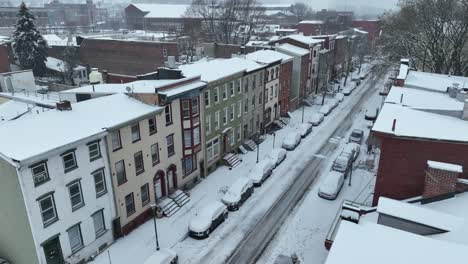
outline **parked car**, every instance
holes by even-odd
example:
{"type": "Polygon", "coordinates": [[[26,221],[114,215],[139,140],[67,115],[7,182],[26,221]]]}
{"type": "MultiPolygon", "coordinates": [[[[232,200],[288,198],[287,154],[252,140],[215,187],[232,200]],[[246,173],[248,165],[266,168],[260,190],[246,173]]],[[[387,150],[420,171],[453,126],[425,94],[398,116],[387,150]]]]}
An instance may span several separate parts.
{"type": "Polygon", "coordinates": [[[335,99],[336,99],[340,102],[342,102],[344,99],[344,94],[342,93],[338,93],[335,95],[335,99]]]}
{"type": "Polygon", "coordinates": [[[301,137],[300,133],[294,132],[290,133],[284,138],[282,145],[282,149],[283,148],[290,151],[295,149],[300,143],[301,141],[301,137]]]}
{"type": "Polygon", "coordinates": [[[352,160],[355,161],[359,155],[360,153],[360,146],[359,144],[350,142],[346,144],[342,152],[346,153],[350,153],[352,157],[352,160]]]}
{"type": "Polygon", "coordinates": [[[219,225],[227,219],[228,215],[228,211],[226,205],[218,201],[215,201],[204,206],[198,213],[189,223],[189,236],[196,239],[201,239],[209,237],[210,233],[214,231],[219,225]]]}
{"type": "Polygon", "coordinates": [[[361,79],[357,77],[354,77],[354,79],[353,77],[351,81],[355,82],[358,86],[361,84],[361,79]]]}
{"type": "Polygon", "coordinates": [[[349,96],[351,93],[352,92],[350,88],[348,87],[344,87],[341,91],[345,96],[349,96]]]}
{"type": "Polygon", "coordinates": [[[363,139],[364,134],[363,130],[358,129],[354,129],[351,134],[349,138],[349,142],[354,142],[360,144],[362,144],[361,143],[363,139]]]}
{"type": "Polygon", "coordinates": [[[312,125],[308,123],[305,123],[300,125],[298,131],[299,129],[299,133],[300,133],[302,138],[304,138],[311,133],[312,129],[312,125]]]}
{"type": "Polygon", "coordinates": [[[175,251],[165,248],[163,248],[159,250],[154,252],[149,258],[148,257],[144,263],[145,264],[177,264],[178,262],[178,257],[175,251]]]}
{"type": "Polygon", "coordinates": [[[287,155],[287,151],[285,149],[281,148],[276,148],[272,150],[267,154],[269,158],[271,158],[274,163],[275,163],[275,167],[279,165],[279,164],[283,162],[287,155]]]}
{"type": "Polygon", "coordinates": [[[331,106],[332,109],[335,109],[339,104],[339,100],[335,98],[333,98],[329,100],[327,104],[331,106]]]}
{"type": "Polygon", "coordinates": [[[249,177],[253,182],[254,187],[258,187],[261,186],[264,181],[269,177],[270,177],[275,166],[275,162],[270,158],[266,158],[258,162],[255,167],[252,170],[249,175],[249,177]]]}
{"type": "Polygon", "coordinates": [[[376,119],[378,114],[379,108],[377,107],[371,107],[367,108],[365,115],[365,119],[371,121],[377,120],[376,119]]]}
{"type": "Polygon", "coordinates": [[[358,87],[356,86],[358,86],[356,82],[351,82],[349,86],[352,92],[353,91],[358,87]]]}
{"type": "Polygon", "coordinates": [[[314,126],[318,126],[319,125],[323,122],[324,118],[324,114],[322,113],[315,113],[311,115],[308,121],[308,122],[314,126]]]}
{"type": "Polygon", "coordinates": [[[330,171],[320,185],[318,195],[323,198],[325,199],[332,200],[336,199],[338,195],[344,184],[344,174],[340,172],[336,171],[330,171]]]}
{"type": "Polygon", "coordinates": [[[333,163],[332,168],[332,170],[341,172],[347,174],[347,173],[350,168],[352,164],[353,158],[353,153],[348,153],[342,152],[335,160],[333,163]]]}
{"type": "Polygon", "coordinates": [[[251,196],[254,191],[254,188],[252,179],[245,177],[239,177],[228,189],[224,195],[221,200],[227,207],[228,211],[234,211],[238,210],[241,205],[251,196]]]}
{"type": "Polygon", "coordinates": [[[361,72],[361,74],[359,76],[360,79],[363,80],[368,76],[368,73],[366,72],[361,72]]]}
{"type": "Polygon", "coordinates": [[[326,116],[332,111],[332,107],[330,105],[326,104],[322,106],[319,110],[319,112],[325,115],[326,116]]]}

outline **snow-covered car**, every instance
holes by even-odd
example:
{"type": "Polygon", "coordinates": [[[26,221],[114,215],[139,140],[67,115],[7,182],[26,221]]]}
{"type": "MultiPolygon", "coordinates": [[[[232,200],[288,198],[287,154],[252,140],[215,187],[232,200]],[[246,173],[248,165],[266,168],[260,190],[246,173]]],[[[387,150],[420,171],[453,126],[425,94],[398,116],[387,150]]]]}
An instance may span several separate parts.
{"type": "Polygon", "coordinates": [[[254,187],[258,187],[261,186],[264,181],[269,177],[270,177],[275,166],[275,162],[270,158],[266,158],[258,162],[256,165],[249,174],[249,177],[253,182],[254,187]]]}
{"type": "Polygon", "coordinates": [[[331,106],[332,109],[335,109],[339,104],[339,100],[335,98],[331,99],[330,99],[327,104],[331,106]]]}
{"type": "Polygon", "coordinates": [[[332,170],[341,172],[345,173],[349,170],[353,160],[353,153],[348,153],[342,152],[335,160],[333,163],[332,168],[332,170]]]}
{"type": "Polygon", "coordinates": [[[221,200],[227,207],[228,211],[234,211],[238,210],[241,205],[251,196],[254,191],[253,183],[252,179],[245,177],[240,177],[229,187],[224,195],[221,200]]]}
{"type": "Polygon", "coordinates": [[[340,102],[342,102],[343,101],[345,96],[344,95],[343,93],[338,93],[335,95],[335,99],[336,99],[340,102]]]}
{"type": "Polygon", "coordinates": [[[368,73],[366,72],[361,72],[361,74],[359,76],[360,79],[363,80],[367,77],[368,73]]]}
{"type": "Polygon", "coordinates": [[[350,88],[348,87],[344,87],[341,91],[345,96],[349,96],[351,93],[352,92],[350,88]]]}
{"type": "Polygon", "coordinates": [[[302,138],[304,138],[311,133],[312,129],[312,124],[306,123],[302,124],[301,124],[298,129],[299,133],[300,133],[302,138]]]}
{"type": "Polygon", "coordinates": [[[352,157],[353,161],[355,161],[359,155],[360,153],[360,145],[356,143],[351,142],[346,144],[342,152],[346,153],[350,153],[352,157]]]}
{"type": "Polygon", "coordinates": [[[314,126],[318,126],[319,125],[323,122],[324,118],[324,114],[322,113],[315,113],[311,115],[308,121],[308,122],[314,126]]]}
{"type": "Polygon", "coordinates": [[[163,248],[155,252],[148,258],[146,260],[143,264],[177,264],[178,262],[178,257],[175,251],[165,248],[163,248]]]}
{"type": "Polygon", "coordinates": [[[320,185],[318,195],[323,198],[328,200],[332,200],[336,199],[339,193],[343,186],[344,182],[344,174],[340,172],[336,171],[330,171],[326,176],[320,185]]]}
{"type": "Polygon", "coordinates": [[[355,82],[358,86],[361,84],[361,79],[356,77],[354,77],[354,79],[353,77],[351,81],[355,82]]]}
{"type": "Polygon", "coordinates": [[[354,91],[358,86],[356,82],[351,82],[349,86],[349,88],[352,90],[350,91],[354,91]]]}
{"type": "Polygon", "coordinates": [[[330,105],[326,104],[322,106],[319,110],[319,112],[325,115],[326,116],[332,111],[332,107],[330,105]]]}
{"type": "Polygon", "coordinates": [[[286,149],[287,150],[293,150],[299,145],[301,141],[301,137],[300,133],[295,132],[291,132],[285,137],[282,144],[282,148],[286,149]]]}
{"type": "Polygon", "coordinates": [[[358,129],[354,129],[351,134],[348,142],[354,142],[360,144],[361,144],[362,140],[364,136],[364,134],[363,130],[358,129]]]}
{"type": "Polygon", "coordinates": [[[228,211],[226,205],[218,201],[216,201],[208,204],[201,208],[199,212],[191,220],[189,224],[189,236],[197,239],[201,239],[209,237],[210,233],[216,229],[219,225],[227,219],[228,215],[228,211]]]}
{"type": "Polygon", "coordinates": [[[275,164],[275,167],[279,165],[279,164],[283,162],[287,155],[287,151],[285,149],[281,148],[274,148],[276,149],[272,149],[268,154],[268,157],[272,159],[272,160],[275,164]]]}
{"type": "Polygon", "coordinates": [[[367,109],[365,113],[365,120],[369,120],[372,121],[376,120],[378,114],[379,108],[375,107],[371,107],[367,108],[367,109]]]}

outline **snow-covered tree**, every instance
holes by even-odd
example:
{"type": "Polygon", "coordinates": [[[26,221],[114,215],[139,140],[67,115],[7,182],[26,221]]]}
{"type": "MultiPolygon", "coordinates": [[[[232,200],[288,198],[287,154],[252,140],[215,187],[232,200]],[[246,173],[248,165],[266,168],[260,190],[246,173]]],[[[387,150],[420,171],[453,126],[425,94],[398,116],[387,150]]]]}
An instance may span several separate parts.
{"type": "Polygon", "coordinates": [[[45,63],[47,59],[47,43],[37,29],[34,23],[35,17],[30,12],[23,1],[17,14],[18,20],[15,26],[15,30],[13,34],[13,50],[15,55],[18,60],[19,64],[22,69],[33,69],[34,74],[40,76],[44,74],[46,68],[45,63]]]}
{"type": "Polygon", "coordinates": [[[64,67],[64,74],[65,82],[70,81],[71,85],[73,86],[77,85],[74,80],[75,70],[75,69],[78,65],[79,60],[79,56],[76,47],[70,45],[65,48],[63,55],[64,67]]]}

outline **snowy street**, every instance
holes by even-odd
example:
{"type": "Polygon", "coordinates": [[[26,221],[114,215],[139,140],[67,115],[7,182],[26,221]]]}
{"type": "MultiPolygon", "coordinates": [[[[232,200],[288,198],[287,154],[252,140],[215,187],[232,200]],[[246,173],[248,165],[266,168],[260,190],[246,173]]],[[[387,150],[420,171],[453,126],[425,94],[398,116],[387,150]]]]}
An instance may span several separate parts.
{"type": "MultiPolygon", "coordinates": [[[[288,152],[286,160],[274,170],[273,174],[261,187],[256,189],[252,197],[237,211],[229,214],[228,219],[205,240],[199,241],[187,237],[187,227],[190,220],[197,212],[200,207],[207,202],[220,199],[219,189],[230,184],[240,175],[246,176],[256,161],[256,151],[240,156],[243,162],[231,171],[226,167],[219,168],[190,191],[191,201],[172,217],[157,219],[159,242],[162,248],[171,248],[177,252],[181,263],[223,263],[230,259],[231,263],[248,263],[247,259],[236,258],[242,256],[256,260],[281,226],[281,222],[287,218],[288,214],[299,201],[310,185],[321,172],[325,170],[339,144],[347,134],[353,124],[352,120],[362,109],[368,98],[378,96],[378,89],[383,85],[385,73],[382,72],[368,78],[331,113],[327,116],[322,124],[314,128],[311,134],[304,139],[295,151],[288,152]],[[249,240],[250,234],[255,234],[255,240],[249,240]],[[241,247],[237,246],[242,242],[241,247]]],[[[127,236],[118,240],[105,252],[97,256],[93,263],[142,263],[155,251],[155,243],[153,221],[148,221],[127,236]]],[[[275,140],[270,134],[260,146],[260,160],[273,148],[273,140],[276,148],[280,147],[283,138],[301,124],[302,112],[300,108],[292,114],[293,118],[288,126],[276,132],[275,140]]],[[[337,206],[329,207],[331,218],[319,219],[328,225],[333,219],[337,206]]],[[[319,109],[319,105],[305,108],[305,119],[319,109]]],[[[361,188],[357,184],[352,187],[357,193],[361,188]]],[[[342,199],[341,194],[335,203],[339,204],[338,200],[342,199]]],[[[322,250],[324,246],[320,245],[317,250],[322,250]]]]}

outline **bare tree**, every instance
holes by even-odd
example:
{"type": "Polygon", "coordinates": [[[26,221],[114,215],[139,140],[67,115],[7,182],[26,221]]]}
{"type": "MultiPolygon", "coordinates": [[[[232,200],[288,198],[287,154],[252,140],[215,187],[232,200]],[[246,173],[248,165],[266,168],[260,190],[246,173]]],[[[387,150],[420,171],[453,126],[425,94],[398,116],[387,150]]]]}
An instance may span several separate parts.
{"type": "Polygon", "coordinates": [[[64,73],[64,83],[67,83],[67,79],[71,84],[73,86],[77,85],[74,80],[75,74],[75,69],[78,65],[79,60],[79,56],[77,48],[73,46],[70,45],[65,48],[63,55],[64,69],[63,75],[64,73]]]}
{"type": "Polygon", "coordinates": [[[255,28],[262,25],[262,18],[264,15],[264,10],[260,5],[258,0],[193,0],[187,14],[194,17],[199,17],[202,21],[202,29],[201,33],[205,41],[207,41],[230,44],[241,42],[244,38],[249,38],[255,28]]]}
{"type": "Polygon", "coordinates": [[[385,51],[392,59],[397,60],[404,56],[408,57],[411,61],[413,67],[420,70],[446,74],[452,73],[456,75],[468,75],[468,0],[403,0],[399,2],[400,10],[396,12],[388,12],[384,14],[382,18],[383,24],[383,30],[382,43],[385,51]]]}
{"type": "Polygon", "coordinates": [[[306,4],[301,2],[297,2],[299,3],[292,4],[290,8],[290,12],[296,17],[296,21],[299,22],[312,16],[312,11],[310,7],[306,4]]]}

